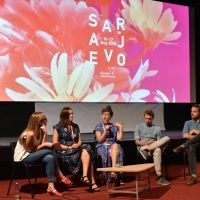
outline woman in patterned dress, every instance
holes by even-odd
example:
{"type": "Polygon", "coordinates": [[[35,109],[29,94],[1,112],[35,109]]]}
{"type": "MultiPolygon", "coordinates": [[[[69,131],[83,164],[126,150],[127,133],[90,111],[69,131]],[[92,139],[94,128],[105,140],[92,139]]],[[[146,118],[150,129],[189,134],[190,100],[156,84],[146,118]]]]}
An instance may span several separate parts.
{"type": "Polygon", "coordinates": [[[65,163],[69,170],[72,174],[77,174],[80,169],[83,169],[83,174],[81,178],[81,182],[85,184],[90,186],[91,190],[94,192],[100,191],[100,189],[96,184],[95,180],[94,179],[94,166],[93,166],[95,158],[95,155],[91,148],[92,147],[88,144],[83,144],[82,146],[81,136],[79,127],[77,124],[73,123],[73,111],[72,109],[68,107],[64,107],[61,111],[60,115],[60,119],[59,123],[53,126],[53,143],[59,142],[61,145],[62,150],[58,151],[58,155],[65,163]]]}
{"type": "MultiPolygon", "coordinates": [[[[124,155],[123,150],[120,144],[117,143],[117,141],[122,141],[124,136],[123,131],[123,124],[118,122],[112,123],[110,121],[113,115],[113,111],[109,105],[104,108],[103,108],[101,112],[102,116],[102,122],[98,124],[95,128],[94,132],[96,137],[97,144],[96,146],[97,154],[101,156],[102,160],[102,166],[105,167],[115,167],[117,163],[118,164],[123,165],[123,161],[124,155]]],[[[110,177],[107,178],[109,179],[116,179],[117,175],[113,172],[111,172],[110,177]]],[[[104,174],[106,179],[107,179],[105,172],[104,174]]]]}

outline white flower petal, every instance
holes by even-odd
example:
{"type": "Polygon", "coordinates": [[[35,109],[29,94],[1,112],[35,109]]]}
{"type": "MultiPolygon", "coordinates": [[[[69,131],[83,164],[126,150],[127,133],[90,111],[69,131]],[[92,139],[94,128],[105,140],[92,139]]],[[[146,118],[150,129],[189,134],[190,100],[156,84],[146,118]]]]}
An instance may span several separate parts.
{"type": "Polygon", "coordinates": [[[175,103],[176,102],[176,98],[174,89],[172,89],[173,93],[173,98],[172,102],[175,103]]]}
{"type": "Polygon", "coordinates": [[[176,27],[177,23],[178,22],[174,21],[174,17],[172,13],[171,9],[167,8],[169,9],[165,10],[158,22],[154,29],[156,30],[154,31],[160,31],[162,34],[162,32],[166,32],[167,34],[171,33],[174,29],[176,27]]]}
{"type": "Polygon", "coordinates": [[[59,47],[55,42],[53,36],[43,31],[40,30],[36,31],[36,33],[37,37],[41,38],[44,42],[46,46],[50,49],[54,50],[54,52],[59,51],[59,47]]]}
{"type": "Polygon", "coordinates": [[[152,71],[148,71],[145,73],[145,77],[148,77],[156,75],[158,72],[158,70],[150,70],[152,71]]]}
{"type": "Polygon", "coordinates": [[[156,90],[158,96],[160,96],[163,100],[165,102],[169,102],[169,100],[165,94],[158,90],[156,90]]]}
{"type": "Polygon", "coordinates": [[[108,85],[88,95],[84,98],[83,97],[82,102],[94,102],[96,100],[98,102],[102,101],[107,96],[111,93],[114,87],[114,84],[112,83],[108,85]]]}
{"type": "Polygon", "coordinates": [[[141,99],[132,99],[131,97],[130,102],[147,102],[145,100],[141,99]]]}
{"type": "Polygon", "coordinates": [[[26,101],[33,101],[33,99],[30,99],[29,96],[28,96],[25,94],[19,93],[12,90],[8,88],[6,88],[5,91],[6,93],[12,100],[17,101],[23,101],[21,100],[26,101]]]}
{"type": "Polygon", "coordinates": [[[100,90],[98,89],[102,88],[102,85],[97,81],[95,81],[93,85],[93,91],[100,90]]]}
{"type": "MultiPolygon", "coordinates": [[[[170,41],[178,39],[182,34],[181,32],[174,32],[172,33],[167,35],[164,39],[162,43],[165,43],[165,41],[170,41]]],[[[170,44],[171,44],[171,43],[170,42],[170,44]]]]}
{"type": "Polygon", "coordinates": [[[118,99],[118,95],[116,94],[112,95],[109,95],[100,102],[114,102],[118,99]]]}
{"type": "Polygon", "coordinates": [[[60,94],[65,94],[67,90],[67,61],[68,57],[67,53],[62,53],[60,56],[58,63],[58,73],[60,89],[60,94]]]}
{"type": "Polygon", "coordinates": [[[130,96],[128,93],[121,92],[121,96],[124,100],[125,102],[129,102],[130,96]]]}
{"type": "Polygon", "coordinates": [[[20,77],[16,79],[16,83],[17,82],[22,85],[29,90],[35,94],[40,98],[45,101],[48,101],[53,100],[53,99],[45,89],[44,89],[36,83],[33,81],[29,79],[22,77],[20,77]]]}
{"type": "Polygon", "coordinates": [[[59,52],[55,54],[51,62],[51,73],[53,84],[55,88],[55,89],[59,95],[60,93],[61,95],[60,86],[59,79],[60,81],[60,79],[58,75],[57,59],[58,59],[59,52]]]}
{"type": "Polygon", "coordinates": [[[51,89],[48,85],[44,83],[42,79],[41,79],[36,75],[35,74],[30,68],[29,69],[25,63],[24,62],[24,67],[26,71],[33,80],[40,85],[51,94],[52,94],[53,97],[56,97],[55,93],[51,89]]]}
{"type": "Polygon", "coordinates": [[[141,71],[142,62],[139,68],[131,82],[131,87],[130,85],[131,89],[135,86],[135,85],[141,81],[142,75],[142,69],[141,71]]]}
{"type": "Polygon", "coordinates": [[[155,95],[154,100],[160,103],[164,102],[163,101],[162,99],[156,96],[155,95]]]}
{"type": "Polygon", "coordinates": [[[141,23],[145,20],[145,16],[143,8],[142,2],[137,0],[138,1],[132,0],[130,0],[130,17],[133,23],[138,27],[140,27],[141,23]]]}
{"type": "Polygon", "coordinates": [[[71,74],[68,81],[67,90],[67,94],[70,96],[74,89],[75,82],[78,80],[80,75],[81,75],[83,67],[83,62],[82,64],[75,68],[71,74]]]}
{"type": "Polygon", "coordinates": [[[137,90],[133,92],[132,91],[131,98],[132,99],[138,99],[143,98],[149,95],[150,93],[150,91],[145,89],[141,89],[137,90]]]}
{"type": "Polygon", "coordinates": [[[85,61],[82,66],[82,71],[75,83],[73,92],[73,96],[78,99],[81,99],[85,94],[88,89],[88,88],[91,83],[93,77],[94,71],[94,66],[91,62],[87,61],[85,61]]]}
{"type": "Polygon", "coordinates": [[[145,78],[144,74],[145,74],[149,67],[149,60],[147,59],[143,65],[141,61],[141,63],[140,66],[133,79],[131,82],[131,89],[143,79],[145,78]]]}
{"type": "Polygon", "coordinates": [[[161,2],[145,0],[143,2],[143,6],[145,13],[145,18],[147,22],[149,28],[155,28],[153,27],[157,24],[162,12],[163,7],[163,3],[161,2]]]}
{"type": "Polygon", "coordinates": [[[141,62],[141,67],[142,73],[146,72],[148,70],[149,66],[149,59],[147,59],[143,65],[141,62]]]}

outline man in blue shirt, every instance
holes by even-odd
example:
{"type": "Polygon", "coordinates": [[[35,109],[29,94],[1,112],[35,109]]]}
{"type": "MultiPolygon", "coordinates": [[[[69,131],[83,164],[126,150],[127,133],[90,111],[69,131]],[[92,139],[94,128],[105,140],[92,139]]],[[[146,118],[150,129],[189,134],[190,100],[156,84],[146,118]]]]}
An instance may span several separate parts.
{"type": "Polygon", "coordinates": [[[137,146],[138,150],[144,159],[147,160],[148,156],[153,156],[155,166],[155,170],[158,177],[157,178],[157,183],[163,185],[170,185],[170,184],[162,175],[161,168],[162,154],[162,150],[166,147],[170,140],[169,136],[161,137],[161,132],[160,127],[154,125],[153,122],[154,116],[154,112],[151,110],[146,110],[144,113],[144,121],[143,123],[136,126],[134,133],[134,139],[137,146]]]}
{"type": "Polygon", "coordinates": [[[200,105],[198,104],[194,104],[191,109],[191,116],[192,120],[189,120],[185,122],[184,127],[182,133],[184,138],[188,139],[188,141],[180,146],[176,148],[173,150],[175,153],[179,153],[185,149],[186,147],[188,150],[188,159],[191,177],[186,184],[186,185],[190,186],[196,183],[197,183],[197,170],[196,163],[197,165],[196,158],[196,151],[199,146],[200,138],[200,105]]]}

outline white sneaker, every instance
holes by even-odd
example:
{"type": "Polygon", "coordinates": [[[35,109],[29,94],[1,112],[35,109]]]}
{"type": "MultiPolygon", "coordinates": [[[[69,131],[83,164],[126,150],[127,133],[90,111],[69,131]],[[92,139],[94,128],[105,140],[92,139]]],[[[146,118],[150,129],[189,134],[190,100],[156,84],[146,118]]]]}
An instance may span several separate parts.
{"type": "Polygon", "coordinates": [[[139,152],[145,161],[146,159],[147,161],[148,156],[147,152],[142,150],[139,150],[139,152]]]}

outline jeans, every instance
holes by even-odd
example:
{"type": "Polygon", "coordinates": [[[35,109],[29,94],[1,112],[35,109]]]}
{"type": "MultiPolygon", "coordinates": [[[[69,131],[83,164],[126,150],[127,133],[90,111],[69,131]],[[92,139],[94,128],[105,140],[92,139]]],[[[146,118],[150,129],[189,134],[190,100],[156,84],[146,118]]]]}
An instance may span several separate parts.
{"type": "Polygon", "coordinates": [[[185,143],[183,143],[184,147],[186,147],[186,148],[191,145],[194,144],[199,143],[200,141],[200,134],[197,135],[191,139],[189,140],[185,143]]]}
{"type": "Polygon", "coordinates": [[[25,158],[22,160],[22,164],[23,163],[31,165],[37,164],[41,164],[45,163],[46,165],[46,171],[48,182],[54,182],[55,170],[59,170],[59,167],[57,159],[57,155],[55,151],[56,150],[48,149],[42,149],[31,153],[25,158]]]}
{"type": "Polygon", "coordinates": [[[188,159],[190,171],[191,176],[192,175],[197,175],[196,160],[196,151],[199,146],[199,143],[195,144],[189,145],[187,151],[188,149],[188,159]]]}

